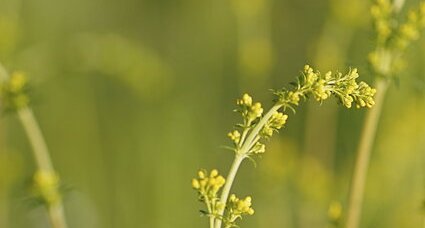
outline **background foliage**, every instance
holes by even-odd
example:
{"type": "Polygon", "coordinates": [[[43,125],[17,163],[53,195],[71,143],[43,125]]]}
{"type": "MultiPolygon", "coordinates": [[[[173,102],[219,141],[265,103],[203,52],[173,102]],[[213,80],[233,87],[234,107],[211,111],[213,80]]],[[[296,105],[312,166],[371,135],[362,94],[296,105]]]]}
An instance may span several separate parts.
{"type": "MultiPolygon", "coordinates": [[[[65,184],[65,205],[70,227],[89,228],[138,227],[201,227],[207,225],[207,219],[199,217],[199,204],[189,182],[199,168],[217,167],[226,174],[233,154],[219,147],[228,144],[226,134],[239,117],[233,111],[235,98],[247,91],[259,100],[268,101],[273,96],[266,90],[279,88],[293,80],[306,62],[321,71],[334,70],[344,71],[350,66],[357,67],[363,80],[372,82],[373,78],[366,59],[367,53],[374,47],[368,0],[332,0],[328,1],[306,0],[175,0],[89,0],[0,0],[0,59],[10,70],[26,70],[32,82],[33,106],[50,147],[54,164],[65,184]]],[[[296,115],[290,115],[286,128],[271,141],[269,149],[254,169],[250,163],[243,164],[234,188],[241,195],[253,194],[256,214],[240,223],[244,227],[325,227],[329,225],[327,210],[333,200],[345,204],[364,110],[347,110],[332,104],[317,105],[312,102],[301,107],[296,115]]],[[[419,227],[423,222],[425,147],[425,43],[423,39],[408,50],[408,68],[400,74],[397,85],[390,89],[380,123],[367,184],[364,214],[362,227],[419,227]]],[[[46,227],[47,221],[43,210],[29,198],[29,180],[34,168],[29,146],[15,115],[3,114],[0,118],[0,227],[46,227]]],[[[406,8],[418,2],[408,0],[406,8]]]]}

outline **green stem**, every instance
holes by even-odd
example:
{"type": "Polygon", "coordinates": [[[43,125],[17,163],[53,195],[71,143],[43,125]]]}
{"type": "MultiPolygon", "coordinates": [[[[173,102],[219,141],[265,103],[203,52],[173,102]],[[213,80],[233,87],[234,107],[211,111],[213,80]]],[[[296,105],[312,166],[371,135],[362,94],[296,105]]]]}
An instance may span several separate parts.
{"type": "Polygon", "coordinates": [[[212,206],[210,201],[207,199],[209,198],[204,195],[206,202],[204,203],[206,203],[209,215],[210,228],[214,228],[214,217],[212,213],[213,213],[213,211],[211,207],[212,206]]]}
{"type": "MultiPolygon", "coordinates": [[[[36,159],[38,169],[43,171],[54,172],[53,166],[50,158],[46,143],[43,137],[43,135],[31,109],[27,107],[18,110],[18,115],[24,128],[33,149],[34,155],[35,161],[36,159]]],[[[56,204],[52,205],[47,205],[48,209],[49,216],[52,227],[57,228],[67,228],[65,217],[62,201],[60,199],[56,204]]]]}
{"type": "MultiPolygon", "coordinates": [[[[383,47],[378,46],[377,50],[381,52],[381,61],[379,65],[378,73],[385,77],[384,79],[380,78],[376,79],[375,83],[375,87],[377,91],[375,98],[375,106],[367,112],[357,152],[357,156],[351,185],[349,198],[346,225],[346,228],[358,228],[359,226],[361,214],[364,195],[366,181],[371,151],[376,135],[376,131],[385,97],[390,82],[386,79],[390,76],[391,66],[395,53],[383,47]]],[[[392,3],[396,13],[400,12],[406,0],[394,0],[392,3]]]]}
{"type": "Polygon", "coordinates": [[[62,202],[60,202],[54,205],[49,205],[48,208],[48,212],[50,221],[53,228],[67,228],[67,226],[63,207],[62,202]]]}
{"type": "MultiPolygon", "coordinates": [[[[242,154],[237,154],[233,162],[226,180],[225,187],[224,185],[223,190],[220,199],[219,203],[225,206],[230,192],[231,187],[237,173],[239,167],[245,157],[246,156],[240,155],[242,154]]],[[[221,228],[222,220],[223,219],[218,218],[215,223],[215,228],[221,228]]],[[[224,215],[224,206],[222,210],[221,208],[218,212],[219,217],[224,215]]]]}
{"type": "Polygon", "coordinates": [[[253,141],[251,143],[248,148],[248,152],[251,148],[253,148],[255,144],[259,141],[261,137],[260,136],[256,136],[258,137],[255,137],[253,141]]]}
{"type": "MultiPolygon", "coordinates": [[[[246,157],[252,143],[256,138],[260,131],[270,118],[278,109],[283,106],[279,104],[275,104],[260,120],[250,133],[244,142],[240,150],[236,154],[235,158],[233,162],[228,175],[219,201],[221,205],[226,205],[227,200],[234,180],[240,165],[246,157]]],[[[215,228],[221,228],[222,219],[217,219],[215,223],[215,228]]],[[[218,216],[221,217],[224,215],[224,207],[218,211],[218,216]]]]}
{"type": "MultiPolygon", "coordinates": [[[[47,145],[44,139],[43,135],[34,115],[32,111],[29,107],[25,107],[18,110],[17,113],[21,123],[30,142],[35,160],[37,165],[38,170],[50,172],[54,172],[54,170],[50,157],[47,145]]],[[[61,200],[60,200],[54,204],[47,205],[49,219],[53,228],[67,228],[63,205],[61,200]]],[[[9,76],[7,72],[0,62],[0,82],[8,80],[9,76]]]]}
{"type": "Polygon", "coordinates": [[[377,91],[375,98],[375,106],[367,112],[357,153],[357,158],[354,169],[349,199],[349,205],[347,215],[346,228],[357,228],[359,225],[365,186],[371,151],[375,137],[378,123],[384,101],[385,95],[390,81],[383,79],[378,79],[375,83],[375,87],[377,91]]]}
{"type": "Polygon", "coordinates": [[[238,146],[239,148],[242,147],[242,146],[244,142],[246,137],[249,130],[249,127],[245,127],[245,129],[243,131],[241,138],[240,137],[240,142],[238,146]]]}
{"type": "MultiPolygon", "coordinates": [[[[18,110],[18,115],[24,129],[29,139],[31,145],[33,149],[34,157],[36,161],[38,169],[43,171],[54,172],[53,166],[50,158],[48,149],[39,126],[37,122],[31,109],[26,107],[18,110]]],[[[53,205],[47,205],[49,217],[53,228],[65,228],[67,227],[65,218],[63,205],[61,201],[53,205]]]]}
{"type": "Polygon", "coordinates": [[[53,171],[53,167],[50,159],[48,149],[46,144],[43,138],[42,133],[38,124],[31,109],[27,107],[18,110],[18,115],[24,129],[28,137],[33,150],[34,155],[37,165],[38,169],[46,171],[53,171]]]}
{"type": "Polygon", "coordinates": [[[256,126],[253,129],[249,135],[241,148],[239,152],[241,154],[246,154],[249,150],[253,140],[256,138],[260,131],[270,118],[276,111],[282,107],[283,106],[279,104],[275,104],[260,120],[256,126]]]}

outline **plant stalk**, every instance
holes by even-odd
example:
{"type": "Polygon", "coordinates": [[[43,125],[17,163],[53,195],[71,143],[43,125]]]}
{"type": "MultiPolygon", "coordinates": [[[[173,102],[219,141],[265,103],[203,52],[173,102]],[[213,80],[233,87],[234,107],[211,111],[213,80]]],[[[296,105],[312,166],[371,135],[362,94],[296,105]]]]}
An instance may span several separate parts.
{"type": "MultiPolygon", "coordinates": [[[[393,53],[389,50],[385,48],[381,49],[378,45],[378,50],[385,52],[383,53],[380,65],[380,74],[385,78],[377,78],[375,82],[375,87],[377,91],[375,99],[375,106],[367,112],[357,152],[357,157],[354,169],[354,172],[351,185],[349,198],[346,225],[346,228],[358,228],[359,226],[361,214],[367,174],[372,147],[375,139],[377,126],[378,124],[386,94],[390,81],[386,79],[390,74],[390,68],[393,61],[393,53]]],[[[396,13],[399,13],[404,5],[405,0],[393,0],[392,4],[396,13]]]]}
{"type": "Polygon", "coordinates": [[[378,123],[384,101],[385,95],[389,85],[389,81],[385,79],[378,79],[375,83],[375,87],[377,91],[375,98],[375,104],[373,108],[367,111],[359,145],[357,152],[357,157],[354,169],[354,172],[351,185],[349,200],[349,204],[346,224],[346,228],[358,228],[359,226],[361,211],[362,210],[363,198],[366,181],[371,151],[375,137],[378,123]]]}
{"type": "MultiPolygon", "coordinates": [[[[47,145],[44,139],[43,135],[34,115],[32,110],[28,107],[24,107],[17,110],[18,116],[28,138],[32,148],[34,158],[36,162],[37,169],[41,171],[54,172],[54,169],[50,157],[47,145]]],[[[67,225],[65,217],[63,204],[61,198],[54,204],[47,205],[47,210],[50,222],[53,228],[67,228],[67,225]]],[[[9,76],[6,70],[0,62],[0,82],[5,81],[9,78],[9,76]]]]}
{"type": "Polygon", "coordinates": [[[49,205],[48,208],[48,212],[50,221],[53,228],[67,228],[66,220],[65,218],[64,209],[61,201],[58,203],[53,205],[49,205]]]}
{"type": "MultiPolygon", "coordinates": [[[[24,129],[29,139],[31,145],[33,149],[34,157],[36,161],[38,169],[44,171],[50,172],[54,172],[53,166],[50,158],[49,153],[47,146],[40,128],[31,109],[29,107],[25,107],[18,110],[18,115],[24,129]]],[[[48,212],[50,221],[53,228],[67,228],[62,201],[59,198],[59,201],[53,205],[47,205],[48,212]]]]}
{"type": "MultiPolygon", "coordinates": [[[[283,106],[279,104],[275,104],[260,120],[250,133],[244,142],[239,151],[236,152],[236,155],[231,167],[228,175],[219,201],[221,205],[226,205],[227,200],[230,193],[231,188],[240,165],[246,157],[248,152],[251,148],[252,143],[256,138],[260,131],[270,118],[278,109],[283,106]]],[[[221,228],[222,219],[216,219],[214,228],[221,228]]],[[[225,207],[218,211],[218,216],[223,216],[225,207]]]]}
{"type": "MultiPolygon", "coordinates": [[[[228,175],[226,179],[226,182],[221,195],[220,200],[221,205],[225,205],[227,201],[232,185],[240,165],[245,157],[239,154],[237,154],[233,162],[228,175]]],[[[216,219],[214,228],[221,228],[222,220],[222,219],[218,218],[220,219],[216,219]]],[[[224,211],[224,207],[221,211],[220,209],[218,213],[219,216],[223,216],[224,211]]]]}
{"type": "Polygon", "coordinates": [[[205,198],[207,207],[209,215],[209,220],[210,228],[214,228],[214,222],[215,220],[213,214],[212,216],[212,211],[213,211],[211,207],[209,199],[206,196],[205,198]]]}
{"type": "Polygon", "coordinates": [[[19,118],[31,144],[38,169],[45,171],[53,171],[53,167],[49,155],[48,149],[43,137],[42,133],[38,124],[31,109],[27,107],[25,107],[17,111],[19,118]]]}

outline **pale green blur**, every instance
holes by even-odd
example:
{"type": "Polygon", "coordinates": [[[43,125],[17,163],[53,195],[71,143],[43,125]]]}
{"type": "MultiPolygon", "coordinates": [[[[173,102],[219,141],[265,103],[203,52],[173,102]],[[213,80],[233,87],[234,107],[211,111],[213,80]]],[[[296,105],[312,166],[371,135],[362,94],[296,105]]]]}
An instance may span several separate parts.
{"type": "MultiPolygon", "coordinates": [[[[246,91],[269,108],[272,97],[268,89],[279,89],[294,79],[306,63],[323,72],[329,70],[346,72],[350,66],[358,68],[361,79],[373,84],[373,76],[367,63],[367,55],[374,47],[368,0],[336,0],[328,1],[306,0],[172,0],[0,0],[0,61],[10,70],[26,71],[31,83],[32,106],[47,140],[54,164],[64,183],[65,210],[70,228],[168,228],[207,227],[209,221],[198,212],[204,206],[196,200],[196,192],[191,189],[191,180],[199,168],[216,168],[224,175],[228,172],[233,153],[220,147],[232,144],[225,136],[240,119],[233,111],[237,97],[246,91]]],[[[324,104],[320,106],[313,103],[301,105],[295,116],[290,113],[286,126],[268,145],[268,149],[255,165],[249,162],[243,163],[232,189],[241,196],[252,195],[255,214],[244,219],[240,224],[242,228],[289,228],[334,227],[327,212],[331,202],[340,202],[344,216],[356,148],[365,111],[324,104]]],[[[425,43],[423,38],[410,47],[405,58],[409,64],[389,90],[380,123],[369,172],[361,227],[407,228],[423,226],[425,191],[425,43]]],[[[30,146],[19,122],[13,112],[0,115],[0,228],[49,228],[45,210],[31,198],[30,180],[35,168],[30,146]]],[[[418,4],[416,0],[407,0],[405,9],[418,4]]]]}

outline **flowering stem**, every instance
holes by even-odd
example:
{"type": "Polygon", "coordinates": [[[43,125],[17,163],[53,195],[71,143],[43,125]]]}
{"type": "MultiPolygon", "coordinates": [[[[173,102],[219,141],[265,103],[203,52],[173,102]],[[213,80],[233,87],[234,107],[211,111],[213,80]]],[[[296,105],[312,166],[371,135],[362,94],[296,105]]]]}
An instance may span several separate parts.
{"type": "MultiPolygon", "coordinates": [[[[54,171],[46,143],[44,139],[41,131],[32,111],[28,106],[18,110],[18,115],[24,129],[28,137],[30,142],[33,149],[34,157],[36,161],[38,169],[43,171],[54,172],[54,171]]],[[[47,205],[48,209],[49,218],[53,228],[67,228],[64,212],[63,205],[60,199],[58,202],[52,205],[47,205]]]]}
{"type": "MultiPolygon", "coordinates": [[[[288,116],[282,113],[287,109],[295,111],[293,106],[298,106],[301,98],[306,99],[311,93],[318,102],[326,100],[332,95],[338,98],[347,108],[351,107],[353,103],[359,108],[364,107],[371,107],[374,103],[373,97],[376,91],[364,82],[357,83],[355,79],[359,77],[356,69],[350,70],[347,74],[327,72],[323,77],[307,64],[293,91],[284,89],[279,90],[274,92],[277,98],[275,103],[268,112],[262,115],[263,109],[260,102],[253,103],[252,98],[248,94],[244,94],[241,99],[237,100],[238,109],[244,119],[244,123],[236,126],[243,128],[242,136],[236,129],[228,134],[235,146],[233,149],[235,153],[235,157],[226,180],[222,176],[218,176],[218,171],[214,169],[209,175],[204,171],[198,172],[199,179],[192,179],[192,187],[200,194],[208,194],[206,198],[210,197],[215,199],[219,198],[217,194],[222,187],[221,195],[218,202],[214,201],[215,208],[214,213],[215,219],[214,228],[220,228],[225,221],[225,227],[236,227],[235,220],[246,214],[252,215],[254,211],[251,207],[251,197],[247,196],[244,200],[239,199],[234,195],[229,196],[231,188],[238,170],[243,160],[248,157],[255,154],[264,153],[265,149],[265,145],[258,140],[267,139],[272,136],[274,131],[280,130],[286,122],[288,116]],[[283,112],[278,111],[283,107],[283,112]]],[[[205,199],[200,199],[208,204],[205,199]]]]}
{"type": "Polygon", "coordinates": [[[375,98],[375,107],[367,111],[365,120],[357,153],[357,158],[354,170],[349,199],[349,204],[346,224],[346,228],[357,228],[359,224],[362,206],[365,186],[367,174],[371,151],[375,137],[377,127],[385,96],[389,83],[386,79],[378,79],[375,84],[377,92],[375,98]]]}
{"type": "MultiPolygon", "coordinates": [[[[380,59],[375,70],[382,78],[377,78],[375,82],[377,93],[375,99],[375,107],[367,111],[357,152],[357,157],[354,169],[349,197],[347,217],[346,224],[346,228],[355,228],[359,227],[365,188],[367,175],[371,153],[376,134],[376,130],[387,90],[390,82],[387,78],[389,78],[393,72],[391,72],[391,65],[394,64],[394,58],[399,54],[395,51],[385,46],[382,46],[378,43],[376,50],[377,53],[380,53],[380,59]]],[[[405,0],[393,0],[392,5],[395,13],[399,13],[405,2],[405,0]]]]}
{"type": "Polygon", "coordinates": [[[49,205],[48,207],[48,211],[51,224],[53,228],[67,228],[66,219],[65,220],[64,210],[63,206],[61,202],[58,203],[53,205],[49,205]]]}
{"type": "Polygon", "coordinates": [[[256,126],[253,129],[249,135],[238,153],[244,155],[249,151],[252,141],[255,140],[256,136],[258,135],[260,131],[264,126],[273,114],[274,113],[280,108],[283,106],[280,104],[275,104],[260,120],[256,126]]]}
{"type": "MultiPolygon", "coordinates": [[[[280,104],[275,104],[260,120],[252,130],[240,148],[236,153],[235,158],[233,162],[228,175],[219,201],[221,205],[226,205],[231,188],[239,167],[242,162],[246,157],[251,147],[252,143],[256,138],[261,130],[270,118],[278,109],[283,106],[280,104]]],[[[215,223],[215,228],[221,228],[222,219],[217,219],[215,223]]],[[[223,206],[218,212],[218,216],[223,216],[225,208],[223,206]]]]}
{"type": "MultiPolygon", "coordinates": [[[[44,171],[50,173],[54,173],[54,169],[51,161],[47,145],[44,139],[40,128],[32,111],[28,106],[20,108],[17,111],[18,116],[21,123],[30,142],[37,167],[38,171],[44,171]]],[[[59,198],[55,203],[51,204],[47,204],[47,208],[49,219],[53,228],[67,228],[62,201],[59,198]]],[[[7,72],[0,62],[0,82],[8,80],[9,76],[7,72]]]]}

